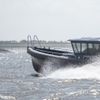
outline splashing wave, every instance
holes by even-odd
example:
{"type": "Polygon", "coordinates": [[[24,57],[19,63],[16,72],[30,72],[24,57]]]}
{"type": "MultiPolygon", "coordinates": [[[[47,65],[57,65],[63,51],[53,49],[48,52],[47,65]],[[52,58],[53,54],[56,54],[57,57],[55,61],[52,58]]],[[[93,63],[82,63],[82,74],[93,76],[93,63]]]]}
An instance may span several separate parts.
{"type": "Polygon", "coordinates": [[[81,67],[73,68],[71,68],[67,69],[69,68],[61,69],[60,69],[48,75],[47,78],[62,79],[100,79],[100,57],[93,58],[95,59],[95,62],[91,63],[92,64],[87,64],[81,67]]]}

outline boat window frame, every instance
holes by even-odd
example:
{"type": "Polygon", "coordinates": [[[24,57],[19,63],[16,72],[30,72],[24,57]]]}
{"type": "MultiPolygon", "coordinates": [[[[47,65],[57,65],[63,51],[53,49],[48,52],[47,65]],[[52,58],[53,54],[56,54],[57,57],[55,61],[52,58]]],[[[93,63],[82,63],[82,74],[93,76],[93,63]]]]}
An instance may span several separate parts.
{"type": "MultiPolygon", "coordinates": [[[[92,44],[92,49],[93,50],[91,54],[90,51],[88,51],[88,53],[89,55],[94,55],[100,53],[100,44],[99,43],[91,43],[92,44]],[[98,46],[96,47],[96,46],[98,46]],[[97,47],[98,47],[98,48],[97,47]]],[[[90,48],[88,47],[89,50],[90,48]]]]}
{"type": "Polygon", "coordinates": [[[100,51],[99,50],[100,49],[100,44],[99,43],[91,43],[91,42],[77,42],[77,41],[74,42],[74,41],[71,42],[72,47],[74,54],[80,54],[80,55],[92,55],[96,53],[94,52],[96,48],[97,53],[99,53],[100,51]],[[90,53],[90,51],[89,51],[90,49],[94,49],[94,51],[93,52],[91,51],[92,53],[90,53]],[[86,49],[86,52],[83,51],[86,49]],[[84,45],[83,45],[84,44],[84,45]],[[79,47],[78,46],[79,46],[79,47]],[[85,47],[84,47],[85,46],[85,47]],[[97,46],[97,47],[96,46],[97,46]],[[83,49],[84,48],[84,49],[83,49]]]}
{"type": "Polygon", "coordinates": [[[75,55],[77,53],[75,52],[76,50],[75,51],[76,45],[74,48],[74,43],[76,42],[71,42],[72,47],[75,55]]]}
{"type": "Polygon", "coordinates": [[[78,42],[71,42],[72,47],[75,54],[80,54],[82,51],[82,44],[78,42]],[[77,44],[79,44],[79,48],[78,45],[77,44]]]}
{"type": "Polygon", "coordinates": [[[88,53],[88,43],[82,42],[81,43],[81,52],[80,53],[85,55],[86,54],[88,53]],[[86,52],[83,51],[87,50],[86,51],[86,52]],[[84,47],[85,45],[85,49],[84,47]]]}
{"type": "MultiPolygon", "coordinates": [[[[80,42],[71,42],[72,47],[75,54],[80,54],[85,55],[89,54],[89,44],[91,44],[93,49],[94,47],[95,49],[95,43],[82,42],[78,43],[80,42]],[[84,48],[85,45],[85,49],[82,48],[84,48]],[[83,51],[86,50],[86,52],[83,51]],[[84,43],[84,46],[83,45],[84,43]],[[79,47],[78,48],[78,46],[79,46],[79,47]]],[[[99,44],[99,46],[100,46],[100,45],[99,44]]]]}

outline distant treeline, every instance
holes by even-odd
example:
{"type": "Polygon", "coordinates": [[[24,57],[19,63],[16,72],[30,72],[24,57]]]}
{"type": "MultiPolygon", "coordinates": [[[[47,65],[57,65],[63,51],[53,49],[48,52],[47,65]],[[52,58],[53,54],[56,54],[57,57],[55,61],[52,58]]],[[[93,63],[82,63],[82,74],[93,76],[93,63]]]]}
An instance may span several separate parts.
{"type": "Polygon", "coordinates": [[[0,41],[0,43],[26,43],[28,41],[24,40],[19,41],[19,42],[15,40],[10,40],[12,41],[0,41]]]}
{"type": "MultiPolygon", "coordinates": [[[[10,41],[0,41],[0,43],[27,43],[27,40],[15,41],[17,40],[12,40],[10,41]]],[[[44,43],[68,43],[65,41],[50,41],[40,40],[39,42],[44,43]]],[[[38,42],[38,41],[35,40],[35,42],[38,42]]]]}
{"type": "MultiPolygon", "coordinates": [[[[34,41],[34,43],[35,45],[38,46],[41,44],[42,46],[51,47],[55,47],[56,46],[57,47],[62,46],[62,47],[66,45],[67,44],[69,43],[65,41],[47,41],[41,40],[39,41],[34,41]]],[[[12,40],[10,41],[0,41],[0,47],[27,47],[27,43],[29,43],[25,40],[18,41],[12,40]]],[[[29,42],[32,42],[33,43],[32,41],[29,42]]]]}

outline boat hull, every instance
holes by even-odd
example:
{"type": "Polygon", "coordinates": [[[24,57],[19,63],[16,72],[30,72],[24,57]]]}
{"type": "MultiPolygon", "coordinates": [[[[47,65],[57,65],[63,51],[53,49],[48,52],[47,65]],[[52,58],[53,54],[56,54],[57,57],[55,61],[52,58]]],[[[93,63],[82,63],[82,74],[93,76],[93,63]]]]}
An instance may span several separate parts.
{"type": "Polygon", "coordinates": [[[50,72],[51,71],[55,70],[59,68],[72,67],[76,67],[76,65],[77,65],[81,62],[75,59],[76,58],[71,58],[67,56],[61,56],[49,54],[43,53],[40,52],[31,48],[28,48],[27,52],[28,50],[28,52],[32,57],[32,62],[33,68],[34,68],[36,72],[40,73],[44,73],[48,71],[48,68],[50,72]]]}

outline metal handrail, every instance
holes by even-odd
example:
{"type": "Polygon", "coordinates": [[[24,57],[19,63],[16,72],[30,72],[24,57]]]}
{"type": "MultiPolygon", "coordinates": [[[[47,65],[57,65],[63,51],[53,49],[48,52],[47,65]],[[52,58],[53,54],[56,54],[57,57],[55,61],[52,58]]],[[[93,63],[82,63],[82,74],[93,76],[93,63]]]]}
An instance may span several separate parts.
{"type": "Polygon", "coordinates": [[[34,35],[32,39],[31,35],[28,35],[27,38],[27,47],[34,47],[35,45],[35,41],[37,41],[38,42],[40,47],[42,47],[42,46],[37,36],[38,35],[34,35]]]}
{"type": "Polygon", "coordinates": [[[28,35],[27,38],[27,47],[32,47],[32,43],[33,45],[31,35],[28,35]]]}
{"type": "Polygon", "coordinates": [[[42,46],[36,34],[35,36],[34,34],[33,39],[33,46],[35,43],[35,39],[39,44],[41,48],[42,46]]]}

